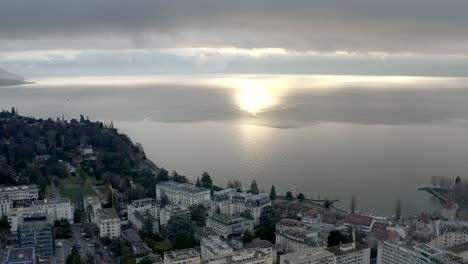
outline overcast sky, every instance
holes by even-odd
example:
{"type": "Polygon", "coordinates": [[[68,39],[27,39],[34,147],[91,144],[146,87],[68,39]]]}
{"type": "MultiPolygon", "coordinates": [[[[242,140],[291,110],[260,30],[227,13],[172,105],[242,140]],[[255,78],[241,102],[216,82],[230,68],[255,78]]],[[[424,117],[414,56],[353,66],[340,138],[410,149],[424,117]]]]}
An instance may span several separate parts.
{"type": "Polygon", "coordinates": [[[402,75],[468,76],[468,0],[438,0],[340,0],[317,1],[313,0],[207,0],[167,1],[81,0],[77,1],[47,0],[36,1],[24,0],[0,0],[0,67],[31,77],[103,75],[194,73],[292,73],[402,75]]]}

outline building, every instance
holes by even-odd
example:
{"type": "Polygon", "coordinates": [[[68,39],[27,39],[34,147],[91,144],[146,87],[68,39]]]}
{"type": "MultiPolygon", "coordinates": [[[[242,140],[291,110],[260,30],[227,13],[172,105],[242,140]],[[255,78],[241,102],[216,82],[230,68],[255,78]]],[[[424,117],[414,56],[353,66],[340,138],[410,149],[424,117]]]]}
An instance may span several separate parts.
{"type": "Polygon", "coordinates": [[[309,210],[303,213],[301,220],[304,224],[310,226],[314,226],[318,225],[322,223],[322,216],[317,210],[312,208],[312,209],[309,210]]]}
{"type": "Polygon", "coordinates": [[[373,226],[376,223],[375,219],[369,216],[359,215],[354,215],[350,214],[345,217],[344,220],[340,221],[339,225],[341,225],[341,229],[344,230],[348,230],[353,229],[357,232],[361,232],[362,233],[367,234],[371,231],[373,226]]]}
{"type": "Polygon", "coordinates": [[[202,238],[200,243],[201,247],[200,254],[201,252],[201,258],[204,260],[208,260],[223,257],[232,254],[234,251],[234,249],[218,236],[210,236],[212,237],[202,238]]]}
{"type": "Polygon", "coordinates": [[[61,198],[57,199],[49,199],[39,200],[33,201],[32,205],[40,210],[40,211],[45,212],[50,215],[53,221],[63,219],[67,219],[69,223],[74,223],[74,208],[69,198],[61,198]]]}
{"type": "Polygon", "coordinates": [[[451,221],[454,221],[456,217],[456,212],[458,208],[458,205],[451,199],[449,199],[444,205],[440,212],[443,219],[451,221]]]}
{"type": "Polygon", "coordinates": [[[170,202],[173,204],[179,205],[184,208],[187,208],[193,205],[198,205],[210,200],[211,193],[209,189],[201,187],[196,187],[195,185],[187,183],[179,183],[171,181],[163,182],[156,185],[156,200],[160,201],[162,196],[166,195],[170,202]]]}
{"type": "Polygon", "coordinates": [[[7,194],[0,194],[0,216],[6,216],[9,214],[10,208],[11,208],[13,204],[11,203],[9,198],[7,194]]]}
{"type": "Polygon", "coordinates": [[[12,248],[8,249],[8,251],[5,264],[35,264],[35,254],[34,247],[28,247],[26,248],[12,248]]]}
{"type": "Polygon", "coordinates": [[[177,216],[189,217],[190,215],[190,211],[178,205],[168,205],[161,209],[159,221],[161,226],[166,226],[169,221],[172,217],[177,216]]]}
{"type": "Polygon", "coordinates": [[[430,245],[439,249],[443,249],[451,247],[468,242],[468,222],[462,221],[446,221],[439,226],[435,235],[430,241],[430,245]]]}
{"type": "Polygon", "coordinates": [[[17,240],[18,247],[21,248],[34,247],[36,256],[43,257],[55,256],[55,236],[54,227],[52,221],[48,215],[44,213],[35,213],[18,219],[17,240]]]}
{"type": "Polygon", "coordinates": [[[85,211],[88,215],[89,219],[88,219],[90,223],[97,223],[96,214],[97,214],[97,210],[102,208],[102,204],[100,199],[98,195],[84,195],[83,198],[83,203],[85,211]]]}
{"type": "Polygon", "coordinates": [[[310,248],[301,251],[285,254],[280,256],[280,263],[283,264],[336,264],[336,258],[333,253],[323,249],[315,248],[310,248]]]}
{"type": "Polygon", "coordinates": [[[377,264],[452,264],[463,263],[461,258],[444,253],[437,249],[426,244],[420,244],[416,245],[412,244],[398,243],[388,242],[387,241],[379,243],[377,259],[377,264]]]}
{"type": "Polygon", "coordinates": [[[251,215],[255,223],[257,223],[261,213],[262,209],[267,206],[271,205],[271,201],[268,193],[253,194],[238,192],[234,189],[229,188],[214,193],[211,199],[211,213],[219,213],[229,215],[239,215],[246,212],[251,215]]]}
{"type": "Polygon", "coordinates": [[[152,232],[155,233],[159,233],[159,221],[153,216],[147,213],[143,213],[143,214],[137,211],[135,212],[134,213],[133,221],[132,223],[136,228],[138,230],[142,229],[144,224],[149,221],[151,223],[152,227],[152,232]]]}
{"type": "Polygon", "coordinates": [[[121,232],[120,223],[120,218],[119,218],[115,209],[111,208],[102,208],[104,209],[99,209],[98,208],[96,217],[97,219],[97,224],[99,231],[99,236],[102,237],[106,237],[115,238],[120,236],[120,230],[121,232]]]}
{"type": "Polygon", "coordinates": [[[242,236],[246,230],[253,231],[254,227],[254,223],[253,220],[247,219],[242,217],[218,214],[213,214],[207,218],[206,223],[206,227],[210,229],[220,236],[224,237],[226,239],[230,238],[233,236],[242,236]]]}
{"type": "Polygon", "coordinates": [[[32,215],[43,212],[38,208],[36,207],[19,207],[15,208],[11,208],[8,215],[8,221],[10,225],[10,230],[11,232],[15,232],[17,231],[19,219],[21,219],[30,215],[32,215]]]}
{"type": "Polygon", "coordinates": [[[268,252],[261,248],[255,248],[251,249],[245,249],[238,251],[233,252],[233,253],[226,256],[208,260],[203,260],[202,263],[205,264],[263,264],[273,264],[275,260],[272,257],[268,252]]]}
{"type": "Polygon", "coordinates": [[[348,243],[332,247],[327,248],[326,250],[334,254],[336,258],[336,264],[370,264],[370,248],[362,244],[358,243],[348,243]]]}
{"type": "Polygon", "coordinates": [[[38,189],[36,185],[23,185],[21,186],[16,186],[4,187],[0,188],[0,194],[3,195],[8,195],[9,199],[12,201],[25,201],[34,200],[39,198],[39,194],[38,189]]]}
{"type": "Polygon", "coordinates": [[[182,250],[177,250],[164,253],[164,264],[200,264],[201,260],[200,255],[198,251],[194,249],[180,249],[182,250]]]}
{"type": "Polygon", "coordinates": [[[468,263],[468,242],[461,244],[456,246],[445,249],[446,252],[451,255],[459,257],[463,259],[463,263],[468,263]]]}
{"type": "Polygon", "coordinates": [[[306,225],[301,221],[294,220],[290,219],[282,219],[277,223],[275,235],[276,239],[276,246],[278,250],[284,253],[295,252],[303,250],[310,248],[326,248],[327,244],[325,240],[320,238],[317,229],[306,225]]]}
{"type": "Polygon", "coordinates": [[[135,224],[135,212],[138,212],[143,215],[149,214],[150,215],[155,219],[159,219],[159,215],[160,207],[158,203],[156,203],[155,199],[149,198],[144,198],[146,199],[141,199],[132,201],[131,203],[127,205],[128,219],[129,223],[135,224]]]}
{"type": "Polygon", "coordinates": [[[273,244],[267,240],[256,239],[251,242],[246,244],[245,243],[245,248],[248,249],[262,249],[263,252],[270,256],[274,264],[275,263],[277,262],[277,252],[274,244],[273,244]]]}

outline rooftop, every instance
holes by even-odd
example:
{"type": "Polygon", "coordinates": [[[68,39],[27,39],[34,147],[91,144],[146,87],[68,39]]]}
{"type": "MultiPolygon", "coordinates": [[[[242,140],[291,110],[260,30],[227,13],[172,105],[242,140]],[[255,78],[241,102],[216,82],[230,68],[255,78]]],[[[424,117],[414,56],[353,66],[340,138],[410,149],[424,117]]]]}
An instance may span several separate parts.
{"type": "Polygon", "coordinates": [[[173,251],[165,252],[164,255],[164,259],[168,258],[174,260],[181,260],[196,257],[200,257],[200,255],[197,250],[196,250],[192,248],[190,249],[182,249],[173,251]]]}
{"type": "Polygon", "coordinates": [[[133,200],[131,203],[132,206],[137,207],[145,206],[151,204],[156,204],[156,200],[152,198],[145,198],[143,199],[133,200]]]}
{"type": "Polygon", "coordinates": [[[254,220],[250,220],[243,217],[232,215],[216,214],[214,214],[211,216],[207,218],[209,219],[221,222],[228,225],[238,223],[244,221],[252,221],[254,220]]]}
{"type": "Polygon", "coordinates": [[[468,251],[468,242],[466,242],[446,249],[446,251],[448,251],[457,254],[463,253],[468,251]]]}
{"type": "Polygon", "coordinates": [[[370,226],[371,226],[374,221],[375,221],[372,217],[368,216],[358,215],[352,215],[350,214],[345,217],[343,221],[346,223],[353,225],[370,226]]]}
{"type": "Polygon", "coordinates": [[[56,199],[49,199],[39,200],[33,201],[33,205],[38,205],[53,204],[68,203],[70,204],[71,202],[69,198],[58,198],[56,199]]]}
{"type": "Polygon", "coordinates": [[[205,192],[209,191],[209,189],[202,187],[196,187],[195,185],[187,183],[179,183],[172,181],[168,181],[164,182],[161,182],[156,185],[156,187],[166,187],[180,190],[181,191],[189,192],[194,193],[205,192]]]}
{"type": "Polygon", "coordinates": [[[119,219],[117,212],[112,208],[102,208],[97,210],[97,213],[100,219],[106,219],[104,220],[113,219],[119,219]]]}
{"type": "Polygon", "coordinates": [[[8,253],[7,260],[11,262],[18,261],[25,261],[34,259],[35,253],[34,254],[34,249],[33,247],[29,247],[27,248],[10,248],[8,251],[8,253]]]}
{"type": "Polygon", "coordinates": [[[267,240],[256,239],[251,242],[246,244],[245,247],[246,248],[270,248],[274,247],[274,244],[273,244],[267,240]]]}
{"type": "Polygon", "coordinates": [[[306,217],[316,218],[316,217],[320,216],[320,213],[315,209],[313,208],[303,213],[303,216],[306,217]]]}
{"type": "Polygon", "coordinates": [[[0,187],[0,192],[7,192],[18,191],[33,190],[37,191],[38,189],[36,185],[24,185],[20,186],[16,186],[0,187]]]}
{"type": "Polygon", "coordinates": [[[332,253],[336,256],[339,256],[348,254],[361,251],[367,249],[368,247],[362,244],[358,243],[347,243],[345,244],[339,245],[332,247],[327,248],[326,250],[332,253]]]}
{"type": "Polygon", "coordinates": [[[317,259],[329,257],[334,257],[334,254],[324,249],[314,248],[310,248],[308,249],[299,251],[282,255],[280,259],[284,259],[284,263],[288,264],[289,263],[300,263],[304,262],[304,259],[311,258],[317,259]]]}

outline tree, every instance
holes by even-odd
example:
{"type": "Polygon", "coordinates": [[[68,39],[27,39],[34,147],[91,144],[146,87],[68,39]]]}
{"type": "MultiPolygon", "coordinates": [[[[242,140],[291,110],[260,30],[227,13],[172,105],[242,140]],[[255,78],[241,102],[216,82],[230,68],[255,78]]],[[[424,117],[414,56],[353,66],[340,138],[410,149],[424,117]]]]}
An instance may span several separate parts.
{"type": "Polygon", "coordinates": [[[194,205],[190,207],[189,208],[190,212],[191,220],[195,222],[197,226],[201,227],[205,225],[207,215],[207,211],[205,207],[203,205],[199,204],[200,205],[194,205]]]}
{"type": "Polygon", "coordinates": [[[150,258],[146,257],[145,258],[141,260],[138,264],[153,264],[153,262],[150,258]]]}
{"type": "Polygon", "coordinates": [[[68,239],[73,237],[73,232],[71,228],[71,226],[67,219],[59,219],[61,220],[57,220],[54,222],[55,232],[56,238],[64,239],[68,239]]]}
{"type": "Polygon", "coordinates": [[[397,201],[395,212],[395,216],[396,220],[398,220],[399,221],[401,217],[402,211],[402,202],[399,198],[397,201]]]}
{"type": "Polygon", "coordinates": [[[82,219],[82,213],[81,209],[77,208],[75,208],[74,213],[74,223],[81,223],[82,219]]]}
{"type": "Polygon", "coordinates": [[[354,195],[351,196],[350,207],[350,213],[353,214],[355,213],[356,207],[356,199],[354,195]]]}
{"type": "Polygon", "coordinates": [[[301,200],[305,200],[305,197],[303,193],[299,193],[297,196],[297,199],[301,200]]]}
{"type": "Polygon", "coordinates": [[[274,244],[275,243],[275,239],[276,223],[278,222],[279,218],[277,213],[274,207],[270,206],[265,206],[262,210],[261,214],[259,218],[259,223],[257,227],[256,228],[256,236],[260,237],[260,239],[264,239],[269,241],[273,243],[274,244]]]}
{"type": "Polygon", "coordinates": [[[194,241],[193,237],[194,229],[191,222],[184,216],[178,215],[180,216],[175,216],[170,219],[167,225],[168,237],[172,244],[174,249],[190,248],[194,246],[194,241]]]}
{"type": "Polygon", "coordinates": [[[166,192],[162,192],[161,194],[160,201],[161,207],[165,207],[166,205],[170,204],[170,201],[168,197],[165,193],[166,192]]]}
{"type": "Polygon", "coordinates": [[[273,185],[271,186],[270,195],[270,199],[272,200],[276,199],[276,195],[275,186],[273,185]]]}
{"type": "Polygon", "coordinates": [[[12,106],[11,113],[14,117],[16,115],[16,111],[14,107],[13,108],[12,106]]]}
{"type": "Polygon", "coordinates": [[[200,180],[200,179],[198,176],[197,179],[195,186],[198,187],[202,187],[200,180]]]}
{"type": "Polygon", "coordinates": [[[202,186],[208,188],[212,187],[213,183],[213,182],[210,175],[206,172],[205,171],[202,175],[201,180],[202,186]]]}
{"type": "Polygon", "coordinates": [[[77,248],[74,246],[73,245],[71,252],[67,258],[66,259],[65,263],[68,264],[81,264],[81,260],[80,255],[77,248]]]}
{"type": "Polygon", "coordinates": [[[245,230],[244,234],[243,232],[243,236],[242,238],[244,243],[248,243],[252,242],[254,237],[253,238],[253,234],[248,230],[245,230]]]}
{"type": "Polygon", "coordinates": [[[286,194],[286,199],[291,200],[293,199],[293,195],[291,191],[288,191],[286,194]]]}
{"type": "Polygon", "coordinates": [[[338,230],[334,230],[329,233],[327,244],[328,244],[328,247],[332,247],[343,243],[347,243],[348,241],[347,237],[341,233],[342,232],[338,230]]]}
{"type": "Polygon", "coordinates": [[[160,181],[169,181],[169,175],[168,171],[163,168],[161,168],[158,174],[157,179],[160,181]]]}
{"type": "Polygon", "coordinates": [[[251,184],[249,192],[253,194],[258,194],[259,192],[258,186],[255,179],[254,179],[251,184]]]}
{"type": "Polygon", "coordinates": [[[238,180],[232,180],[234,181],[229,180],[226,187],[229,188],[235,189],[240,192],[242,191],[242,183],[238,180]]]}
{"type": "Polygon", "coordinates": [[[10,224],[6,215],[3,215],[0,220],[0,239],[6,241],[8,237],[10,234],[10,224]]]}

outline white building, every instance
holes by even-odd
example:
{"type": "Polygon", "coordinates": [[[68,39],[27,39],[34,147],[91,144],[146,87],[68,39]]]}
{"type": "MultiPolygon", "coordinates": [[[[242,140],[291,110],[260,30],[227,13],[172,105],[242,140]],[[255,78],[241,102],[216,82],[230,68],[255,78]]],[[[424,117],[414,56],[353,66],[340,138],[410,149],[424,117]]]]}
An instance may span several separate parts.
{"type": "Polygon", "coordinates": [[[443,249],[455,246],[463,243],[468,242],[468,222],[460,221],[448,221],[442,223],[437,229],[435,237],[430,240],[430,245],[439,249],[443,249]]]}
{"type": "Polygon", "coordinates": [[[21,186],[16,186],[4,187],[0,188],[0,194],[3,195],[8,195],[9,199],[12,201],[21,201],[34,200],[39,198],[39,194],[38,189],[36,185],[23,185],[21,186]]]}
{"type": "Polygon", "coordinates": [[[280,263],[283,264],[336,264],[336,258],[333,253],[323,249],[313,248],[302,250],[302,251],[285,254],[280,256],[280,263]]]}
{"type": "Polygon", "coordinates": [[[327,248],[326,250],[334,254],[336,258],[336,264],[370,264],[370,248],[362,244],[358,243],[348,243],[332,247],[327,248]]]}
{"type": "Polygon", "coordinates": [[[43,213],[39,208],[35,207],[20,207],[16,208],[11,208],[8,214],[8,221],[10,225],[10,231],[12,232],[16,232],[18,227],[18,222],[20,222],[24,217],[28,217],[28,216],[40,213],[43,213]]]}
{"type": "Polygon", "coordinates": [[[11,203],[9,198],[8,195],[3,194],[1,195],[0,196],[0,216],[7,216],[9,213],[11,206],[12,208],[12,203],[11,203]]]}
{"type": "Polygon", "coordinates": [[[213,213],[220,212],[221,214],[232,215],[238,215],[242,213],[248,212],[252,217],[256,223],[257,223],[261,213],[262,209],[267,206],[271,205],[271,201],[268,193],[253,194],[238,192],[234,189],[229,188],[218,192],[215,192],[211,198],[211,212],[213,213]]]}
{"type": "Polygon", "coordinates": [[[171,218],[171,217],[178,216],[189,217],[190,215],[190,211],[178,205],[168,205],[161,209],[159,221],[161,226],[163,226],[167,225],[167,224],[171,218]]]}
{"type": "Polygon", "coordinates": [[[305,225],[303,222],[295,220],[289,219],[282,219],[277,223],[276,228],[275,236],[276,240],[276,246],[278,250],[285,253],[294,252],[305,250],[309,248],[321,248],[323,249],[327,247],[327,244],[325,240],[320,238],[317,229],[305,225]]]}
{"type": "Polygon", "coordinates": [[[201,241],[201,258],[204,260],[208,260],[223,257],[229,255],[233,253],[234,249],[218,236],[209,236],[211,237],[202,238],[201,241]]]}
{"type": "Polygon", "coordinates": [[[246,230],[253,231],[254,227],[253,219],[252,220],[237,216],[224,215],[218,214],[213,214],[207,218],[206,223],[206,227],[213,231],[217,234],[227,239],[233,236],[242,236],[246,230]]]}
{"type": "Polygon", "coordinates": [[[115,238],[120,236],[120,220],[114,208],[104,208],[102,209],[98,209],[97,212],[96,216],[97,220],[97,224],[99,231],[99,236],[102,237],[106,237],[115,238]]]}
{"type": "Polygon", "coordinates": [[[187,183],[179,183],[171,181],[163,182],[156,185],[156,200],[160,201],[162,196],[166,195],[171,203],[179,205],[184,208],[187,208],[193,205],[198,205],[210,200],[211,193],[209,189],[201,187],[196,187],[195,185],[187,183]]]}
{"type": "Polygon", "coordinates": [[[314,209],[307,210],[309,211],[304,212],[301,218],[301,220],[305,225],[312,226],[320,225],[322,222],[322,216],[318,211],[314,209]]]}
{"type": "Polygon", "coordinates": [[[89,221],[92,223],[97,223],[97,217],[96,219],[97,210],[102,208],[102,204],[100,199],[98,195],[84,195],[83,198],[83,203],[85,211],[89,217],[89,221]]]}
{"type": "Polygon", "coordinates": [[[41,211],[46,213],[50,216],[53,221],[63,219],[67,219],[69,223],[74,223],[74,208],[69,198],[61,198],[57,199],[51,199],[37,200],[32,202],[33,206],[37,208],[41,211]]]}
{"type": "Polygon", "coordinates": [[[259,248],[253,248],[249,249],[245,249],[238,251],[233,252],[233,253],[226,256],[209,260],[203,260],[202,263],[205,264],[263,264],[273,264],[275,260],[273,259],[271,254],[264,250],[266,249],[259,248]]]}
{"type": "Polygon", "coordinates": [[[193,249],[180,249],[182,250],[177,250],[164,253],[164,264],[200,264],[201,260],[200,255],[197,250],[193,249]]]}
{"type": "Polygon", "coordinates": [[[461,259],[457,257],[446,254],[439,250],[426,244],[412,245],[413,244],[395,243],[387,241],[383,242],[380,242],[378,247],[377,264],[450,264],[463,263],[461,259]]]}
{"type": "Polygon", "coordinates": [[[272,258],[273,263],[276,263],[277,261],[277,253],[275,245],[270,242],[267,240],[256,239],[251,242],[246,244],[245,245],[245,249],[261,249],[262,251],[263,252],[270,256],[271,260],[272,258]]]}
{"type": "Polygon", "coordinates": [[[341,229],[343,230],[347,230],[353,228],[356,232],[360,232],[366,234],[370,233],[374,224],[376,223],[376,221],[373,217],[361,215],[357,215],[349,214],[342,221],[341,229]]]}
{"type": "Polygon", "coordinates": [[[139,212],[143,215],[149,214],[150,215],[156,219],[159,219],[159,215],[160,207],[159,205],[154,199],[150,198],[144,198],[146,199],[141,199],[132,201],[131,203],[127,205],[128,219],[129,222],[134,224],[135,220],[135,212],[139,212]]]}

